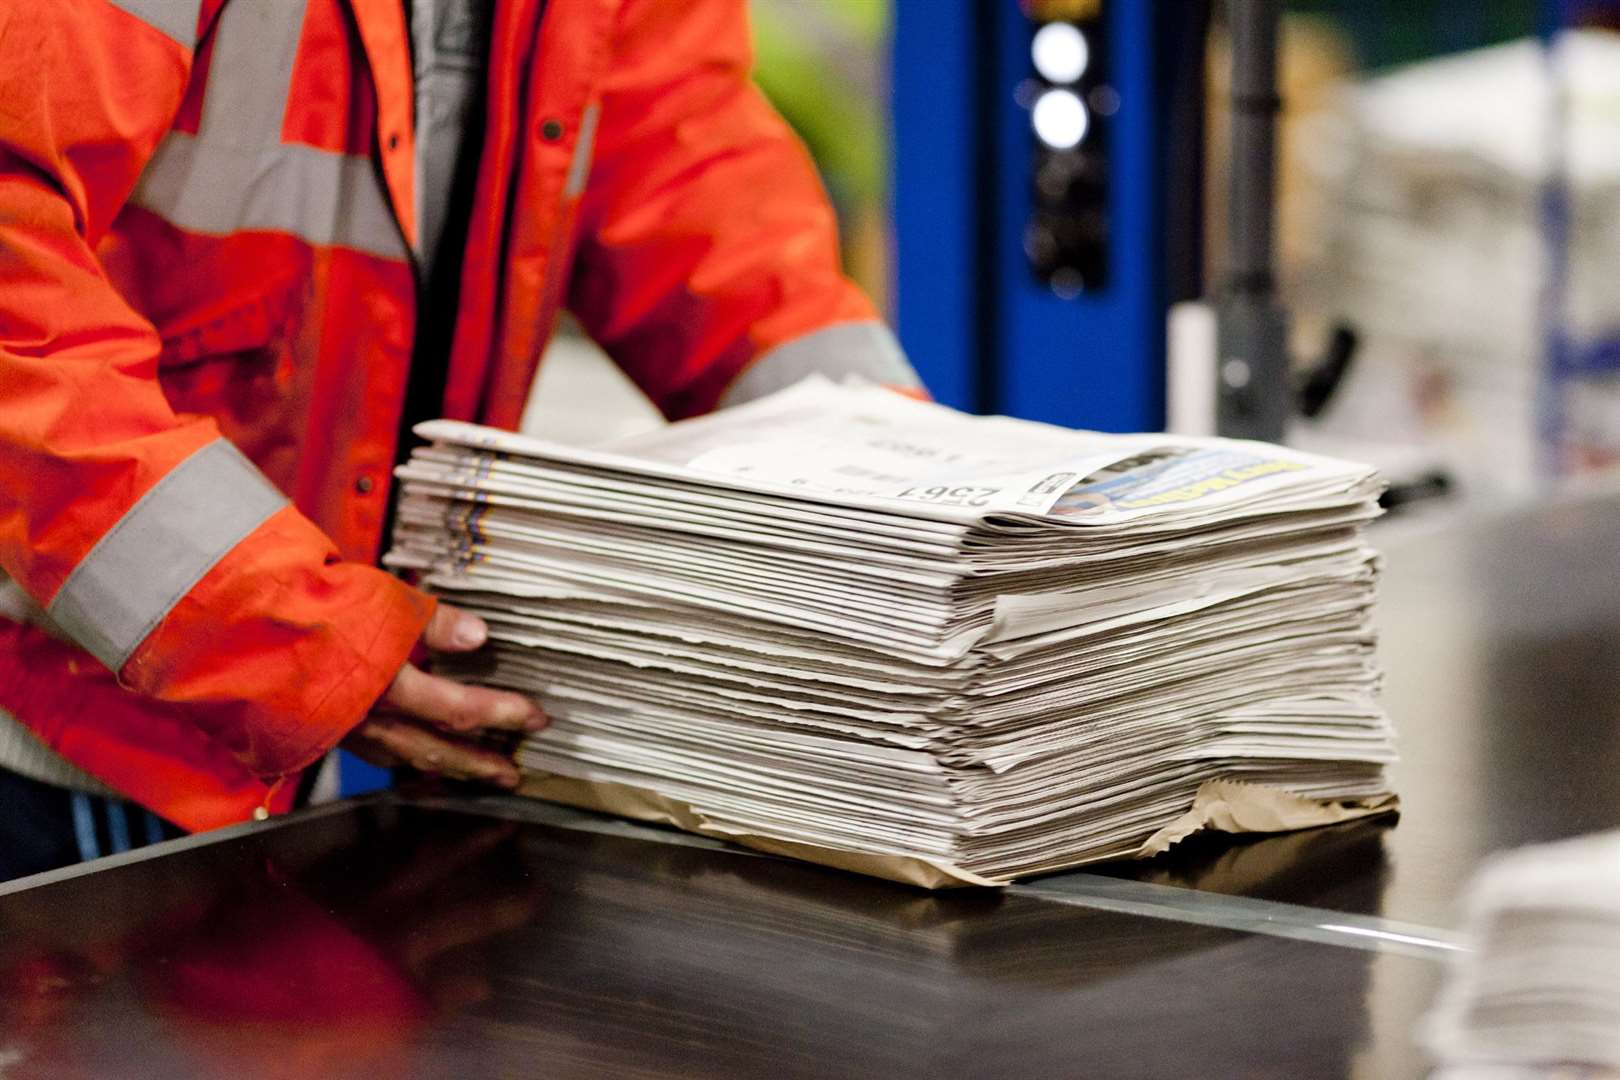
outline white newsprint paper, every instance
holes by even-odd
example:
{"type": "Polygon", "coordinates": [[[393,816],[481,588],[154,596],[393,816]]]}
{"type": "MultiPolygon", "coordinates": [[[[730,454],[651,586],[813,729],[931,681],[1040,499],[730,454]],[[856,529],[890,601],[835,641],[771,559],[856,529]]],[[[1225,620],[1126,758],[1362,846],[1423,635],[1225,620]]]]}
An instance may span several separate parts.
{"type": "Polygon", "coordinates": [[[1379,561],[1362,539],[1382,485],[1370,468],[1265,444],[1215,439],[1088,433],[1000,417],[974,417],[874,387],[815,379],[741,407],[588,450],[448,420],[418,427],[429,443],[398,471],[404,486],[389,564],[491,622],[491,646],[445,671],[539,696],[553,723],[518,752],[534,793],[636,815],[922,885],[1003,881],[1088,861],[1150,854],[1198,828],[1287,829],[1391,809],[1392,731],[1378,705],[1372,609],[1379,561]]]}

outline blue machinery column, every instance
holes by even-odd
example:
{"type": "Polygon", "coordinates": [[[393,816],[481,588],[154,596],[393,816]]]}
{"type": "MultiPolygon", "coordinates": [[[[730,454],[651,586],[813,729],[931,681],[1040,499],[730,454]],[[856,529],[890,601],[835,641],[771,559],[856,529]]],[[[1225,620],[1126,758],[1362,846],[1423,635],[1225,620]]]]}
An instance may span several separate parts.
{"type": "Polygon", "coordinates": [[[897,324],[902,341],[936,397],[954,406],[1104,430],[1154,430],[1164,424],[1164,346],[1168,267],[1198,259],[1197,230],[1183,231],[1178,255],[1167,231],[1168,122],[1179,73],[1167,59],[1167,44],[1184,27],[1184,4],[1073,0],[1022,5],[1016,0],[894,0],[892,201],[897,245],[897,324]],[[1024,238],[1034,208],[1033,177],[1037,147],[1030,106],[1049,85],[1033,69],[1031,47],[1035,30],[1056,13],[1095,36],[1089,63],[1103,65],[1107,86],[1102,98],[1086,86],[1090,138],[1103,145],[1102,209],[1106,216],[1106,270],[1099,283],[1055,288],[1032,269],[1024,238]]]}

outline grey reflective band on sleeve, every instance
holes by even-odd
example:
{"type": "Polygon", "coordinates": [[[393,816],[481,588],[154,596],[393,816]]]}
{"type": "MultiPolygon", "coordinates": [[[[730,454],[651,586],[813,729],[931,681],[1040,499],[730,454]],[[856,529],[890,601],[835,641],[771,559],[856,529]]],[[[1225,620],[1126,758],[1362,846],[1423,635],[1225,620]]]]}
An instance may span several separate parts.
{"type": "Polygon", "coordinates": [[[154,28],[188,49],[195,49],[202,0],[110,0],[111,5],[131,15],[154,28]]]}
{"type": "Polygon", "coordinates": [[[736,405],[764,396],[791,385],[814,373],[835,379],[852,374],[883,385],[914,387],[922,385],[890,329],[874,321],[836,324],[779,345],[749,365],[722,395],[721,407],[736,405]]]}
{"type": "Polygon", "coordinates": [[[564,188],[564,197],[569,198],[577,197],[583,192],[590,168],[594,147],[594,142],[600,114],[600,104],[592,102],[584,111],[576,144],[564,188]]]}
{"type": "Polygon", "coordinates": [[[115,672],[194,585],[242,540],[288,501],[229,441],[219,439],[199,449],[175,467],[127,511],[78,564],[47,607],[48,617],[69,637],[115,672]]]}

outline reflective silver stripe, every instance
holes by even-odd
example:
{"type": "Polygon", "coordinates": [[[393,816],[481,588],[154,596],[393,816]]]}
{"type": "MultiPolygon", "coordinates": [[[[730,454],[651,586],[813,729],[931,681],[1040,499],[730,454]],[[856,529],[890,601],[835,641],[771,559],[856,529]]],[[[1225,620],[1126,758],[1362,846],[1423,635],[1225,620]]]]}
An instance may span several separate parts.
{"type": "Polygon", "coordinates": [[[280,143],[294,65],[306,15],[306,0],[232,0],[223,7],[215,28],[208,80],[204,88],[199,134],[210,141],[255,149],[275,147],[280,143]]]}
{"type": "Polygon", "coordinates": [[[255,151],[213,142],[209,137],[170,132],[149,164],[129,202],[155,212],[182,230],[222,236],[245,229],[287,232],[315,245],[341,247],[392,259],[406,259],[406,247],[370,159],[295,145],[281,145],[255,151]]]}
{"type": "Polygon", "coordinates": [[[787,387],[814,373],[835,379],[854,374],[883,385],[915,387],[921,383],[889,328],[878,322],[855,322],[834,325],[782,344],[752,363],[731,385],[722,397],[722,407],[740,404],[787,387]]]}
{"type": "Polygon", "coordinates": [[[594,146],[595,137],[600,115],[600,105],[594,102],[586,107],[582,116],[578,138],[565,183],[564,194],[565,198],[575,198],[583,192],[590,168],[594,146]]]}
{"type": "Polygon", "coordinates": [[[306,0],[233,0],[224,7],[216,27],[198,134],[170,131],[151,158],[129,201],[190,232],[219,236],[258,230],[292,234],[313,245],[339,247],[403,261],[409,254],[374,163],[369,158],[281,142],[281,133],[306,12],[306,0]]]}
{"type": "Polygon", "coordinates": [[[51,621],[115,673],[186,593],[239,542],[288,501],[231,443],[221,438],[201,448],[175,467],[123,515],[78,564],[46,609],[51,621]]]}
{"type": "Polygon", "coordinates": [[[110,0],[111,5],[122,10],[156,29],[188,49],[194,49],[197,41],[197,32],[200,15],[201,0],[110,0]]]}

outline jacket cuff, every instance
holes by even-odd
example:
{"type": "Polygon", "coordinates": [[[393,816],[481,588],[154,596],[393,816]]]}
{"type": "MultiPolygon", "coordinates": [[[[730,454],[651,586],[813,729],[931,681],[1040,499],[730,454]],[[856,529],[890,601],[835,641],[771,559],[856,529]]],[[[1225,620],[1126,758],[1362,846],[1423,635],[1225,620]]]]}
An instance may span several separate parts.
{"type": "Polygon", "coordinates": [[[174,607],[119,671],[121,681],[136,691],[181,706],[190,719],[260,776],[272,780],[310,765],[362,721],[407,660],[435,608],[434,599],[373,567],[340,562],[327,537],[289,506],[273,516],[224,556],[174,607]]]}
{"type": "Polygon", "coordinates": [[[856,375],[876,384],[911,390],[923,387],[890,328],[875,320],[833,324],[778,345],[751,361],[726,388],[719,401],[720,408],[738,405],[771,394],[816,373],[834,380],[856,375]]]}

